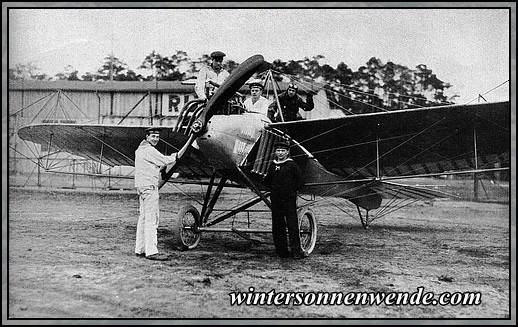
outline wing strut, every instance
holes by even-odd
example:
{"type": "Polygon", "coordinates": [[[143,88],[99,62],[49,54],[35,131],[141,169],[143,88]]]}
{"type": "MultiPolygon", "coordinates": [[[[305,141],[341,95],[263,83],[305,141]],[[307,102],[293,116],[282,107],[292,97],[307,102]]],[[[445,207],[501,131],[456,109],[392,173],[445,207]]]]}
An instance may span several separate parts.
{"type": "Polygon", "coordinates": [[[356,205],[360,219],[361,222],[364,229],[369,229],[368,223],[369,221],[369,210],[366,210],[366,213],[364,218],[362,215],[361,210],[359,206],[357,205],[356,205]]]}
{"type": "MultiPolygon", "coordinates": [[[[218,231],[215,229],[202,229],[205,227],[209,227],[227,219],[228,218],[233,216],[262,201],[261,197],[255,196],[257,197],[252,198],[249,200],[240,204],[226,212],[216,217],[212,221],[208,223],[204,226],[200,228],[200,230],[205,231],[218,231]]],[[[258,232],[268,232],[263,230],[262,230],[260,231],[255,231],[258,232]]],[[[251,232],[251,230],[247,229],[246,232],[251,232]]]]}
{"type": "MultiPolygon", "coordinates": [[[[214,172],[211,179],[209,188],[207,190],[204,199],[202,210],[200,217],[200,231],[217,231],[213,229],[204,229],[227,219],[248,208],[253,206],[261,201],[267,201],[266,196],[268,196],[270,192],[260,193],[259,196],[254,197],[234,207],[215,217],[212,221],[208,222],[208,219],[213,210],[216,203],[227,181],[227,176],[223,175],[220,180],[216,189],[212,195],[212,186],[214,183],[216,172],[214,172]]],[[[263,229],[259,232],[265,232],[263,229]]]]}
{"type": "Polygon", "coordinates": [[[376,177],[378,181],[380,178],[380,164],[379,147],[379,140],[378,129],[376,132],[377,136],[376,134],[376,177]]]}
{"type": "MultiPolygon", "coordinates": [[[[52,142],[52,138],[54,134],[52,133],[51,132],[49,139],[48,145],[49,153],[51,148],[52,142]]],[[[47,156],[46,161],[46,167],[48,167],[49,156],[47,156]]]]}
{"type": "MultiPolygon", "coordinates": [[[[478,158],[477,149],[477,144],[476,125],[476,121],[474,121],[473,124],[473,132],[474,152],[474,158],[475,170],[479,169],[478,168],[478,161],[477,156],[478,158]]],[[[478,177],[476,173],[473,174],[474,192],[474,201],[478,201],[479,194],[478,183],[478,177]]]]}
{"type": "Polygon", "coordinates": [[[250,178],[244,173],[241,167],[237,167],[237,168],[239,172],[244,178],[246,182],[254,192],[255,193],[260,197],[267,206],[271,209],[271,205],[270,201],[266,198],[265,194],[263,194],[250,178]]]}
{"type": "Polygon", "coordinates": [[[214,181],[215,175],[215,171],[211,179],[211,185],[208,189],[205,198],[204,204],[202,210],[201,217],[202,225],[204,225],[207,221],[209,216],[212,212],[215,205],[227,180],[227,177],[225,176],[222,177],[212,197],[210,202],[207,207],[207,203],[211,193],[213,181],[214,181]]]}
{"type": "Polygon", "coordinates": [[[274,97],[277,103],[278,112],[281,118],[281,121],[284,122],[284,116],[283,118],[282,108],[280,104],[276,86],[275,85],[275,81],[272,73],[270,69],[268,72],[267,79],[268,77],[271,79],[272,83],[272,88],[274,92],[274,97]]]}
{"type": "Polygon", "coordinates": [[[105,136],[107,135],[103,134],[103,139],[101,143],[101,148],[99,160],[98,171],[100,174],[102,166],[103,152],[104,152],[105,136]]]}

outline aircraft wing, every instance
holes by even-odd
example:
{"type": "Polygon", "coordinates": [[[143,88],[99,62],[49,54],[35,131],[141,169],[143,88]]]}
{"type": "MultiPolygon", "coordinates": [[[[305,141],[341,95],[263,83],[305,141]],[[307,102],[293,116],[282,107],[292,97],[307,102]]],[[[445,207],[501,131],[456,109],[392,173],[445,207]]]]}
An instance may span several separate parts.
{"type": "Polygon", "coordinates": [[[430,176],[436,174],[509,168],[510,136],[510,106],[508,101],[504,102],[465,105],[457,105],[434,107],[349,116],[331,119],[311,120],[274,123],[269,127],[283,131],[305,148],[329,171],[344,177],[348,180],[379,178],[383,180],[415,176],[430,176]]]}
{"type": "MultiPolygon", "coordinates": [[[[17,132],[21,139],[42,145],[43,148],[49,151],[57,150],[97,161],[109,166],[134,166],[135,151],[145,136],[145,129],[152,126],[131,126],[90,124],[86,125],[78,124],[31,124],[23,127],[17,132]]],[[[188,155],[183,158],[176,172],[203,177],[211,177],[212,169],[198,149],[192,148],[188,155]]],[[[157,146],[158,150],[166,156],[179,150],[185,143],[188,137],[182,133],[174,132],[170,129],[165,128],[161,133],[161,139],[157,146]]]]}

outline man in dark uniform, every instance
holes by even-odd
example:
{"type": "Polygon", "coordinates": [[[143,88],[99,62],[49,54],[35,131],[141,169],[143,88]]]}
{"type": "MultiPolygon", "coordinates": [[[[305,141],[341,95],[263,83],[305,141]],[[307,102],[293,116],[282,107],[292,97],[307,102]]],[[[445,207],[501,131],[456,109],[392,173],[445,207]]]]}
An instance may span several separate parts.
{"type": "Polygon", "coordinates": [[[268,109],[268,117],[272,122],[302,120],[302,118],[299,112],[299,107],[305,111],[311,111],[314,107],[313,97],[312,93],[307,93],[307,102],[304,102],[301,97],[297,94],[298,88],[296,84],[291,83],[286,91],[280,94],[278,98],[281,108],[281,113],[278,112],[278,106],[277,101],[273,101],[270,105],[268,109]]]}
{"type": "Polygon", "coordinates": [[[272,226],[273,238],[276,250],[276,255],[284,258],[292,256],[297,259],[309,256],[302,250],[301,246],[297,213],[297,191],[301,189],[304,183],[302,178],[300,169],[296,163],[289,156],[289,143],[285,141],[279,141],[274,144],[276,158],[270,166],[264,181],[266,185],[270,187],[271,191],[272,217],[272,226]],[[289,243],[291,250],[291,256],[288,250],[287,229],[289,236],[289,243]]]}

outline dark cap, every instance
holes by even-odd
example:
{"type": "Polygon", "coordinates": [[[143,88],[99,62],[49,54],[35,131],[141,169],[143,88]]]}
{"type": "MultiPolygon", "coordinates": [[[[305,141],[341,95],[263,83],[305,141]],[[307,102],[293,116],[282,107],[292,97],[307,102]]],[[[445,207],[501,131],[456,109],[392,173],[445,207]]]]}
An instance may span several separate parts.
{"type": "Polygon", "coordinates": [[[288,86],[288,89],[292,89],[296,91],[298,90],[298,86],[296,84],[292,83],[291,82],[288,86]]]}
{"type": "Polygon", "coordinates": [[[158,135],[163,129],[162,127],[158,127],[154,126],[155,127],[150,127],[145,129],[146,135],[157,133],[158,135]]]}
{"type": "Polygon", "coordinates": [[[251,81],[249,84],[249,88],[251,88],[255,86],[256,87],[260,87],[261,89],[265,89],[264,88],[263,84],[261,80],[256,79],[256,80],[251,81]]]}
{"type": "Polygon", "coordinates": [[[210,54],[210,57],[214,59],[215,58],[221,58],[226,56],[226,54],[221,51],[215,51],[210,54]]]}
{"type": "Polygon", "coordinates": [[[290,148],[289,141],[285,140],[279,140],[274,143],[274,148],[283,148],[288,149],[290,148]]]}

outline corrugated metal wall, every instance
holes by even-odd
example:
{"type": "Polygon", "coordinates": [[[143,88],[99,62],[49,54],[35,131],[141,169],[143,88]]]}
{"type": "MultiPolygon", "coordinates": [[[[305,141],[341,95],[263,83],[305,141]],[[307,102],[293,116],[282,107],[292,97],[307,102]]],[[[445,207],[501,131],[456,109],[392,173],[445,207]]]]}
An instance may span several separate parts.
{"type": "Polygon", "coordinates": [[[173,126],[181,109],[186,102],[194,98],[194,93],[169,92],[161,90],[116,91],[112,90],[105,91],[91,90],[45,90],[16,88],[9,90],[9,167],[10,173],[31,172],[35,170],[37,159],[33,159],[40,155],[41,147],[26,143],[18,137],[17,131],[20,127],[31,123],[54,122],[67,122],[89,124],[119,124],[122,120],[124,124],[137,125],[166,125],[173,126]],[[174,97],[175,101],[169,101],[174,97]]]}
{"type": "MultiPolygon", "coordinates": [[[[60,122],[90,124],[117,124],[122,123],[126,125],[152,125],[175,126],[179,112],[187,102],[195,98],[194,85],[183,85],[179,82],[118,82],[110,83],[59,81],[9,81],[9,170],[14,173],[23,172],[34,172],[36,165],[36,157],[41,155],[41,148],[25,142],[18,137],[17,131],[20,127],[31,123],[54,122],[60,122]]],[[[329,117],[330,113],[327,105],[315,101],[315,109],[310,112],[302,112],[305,118],[329,117]]],[[[243,86],[243,94],[249,95],[247,86],[243,86]]],[[[273,98],[273,93],[263,95],[269,98],[273,98]]]]}

